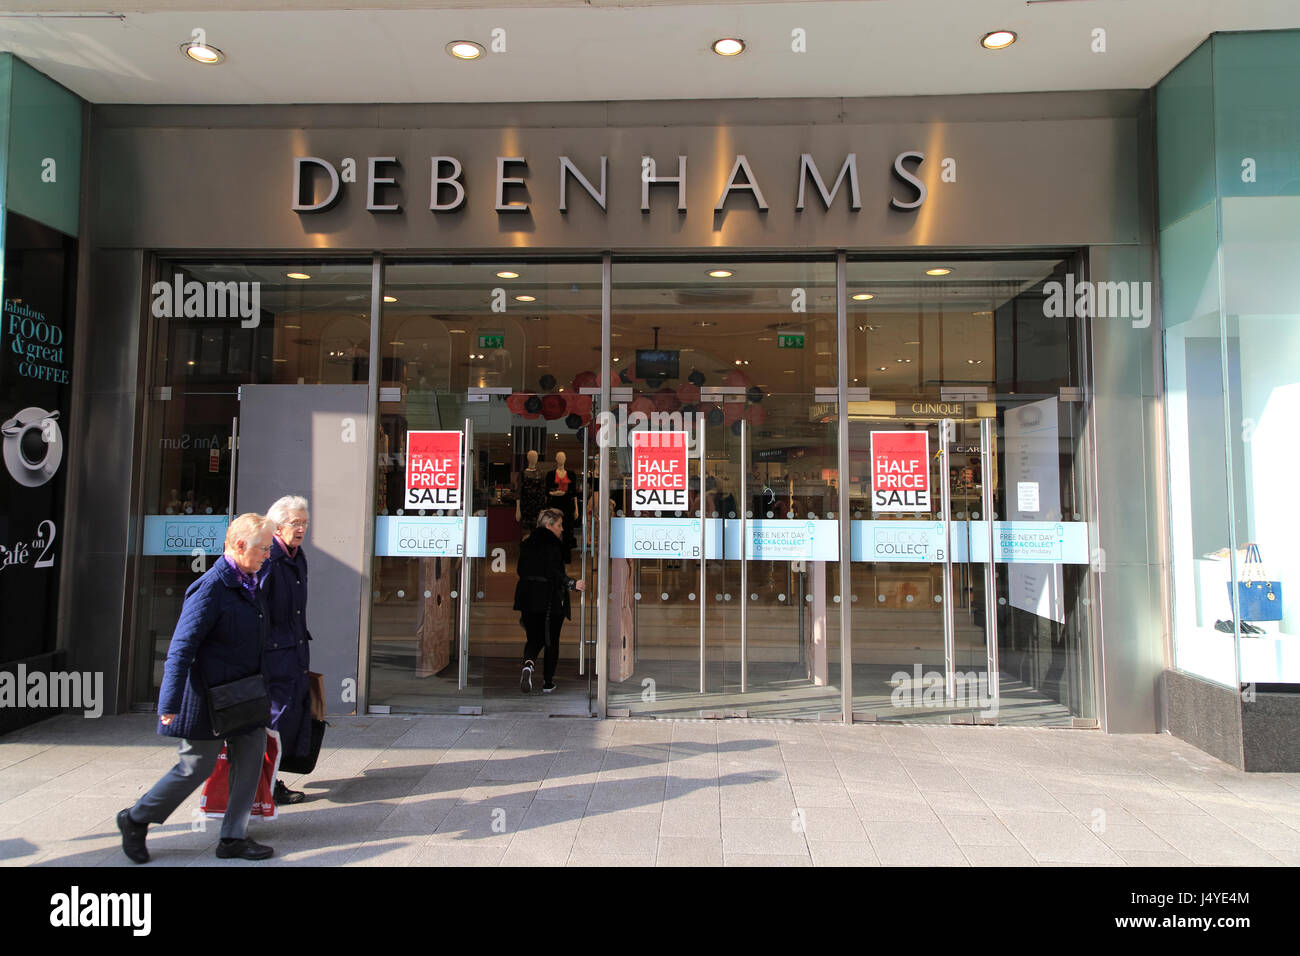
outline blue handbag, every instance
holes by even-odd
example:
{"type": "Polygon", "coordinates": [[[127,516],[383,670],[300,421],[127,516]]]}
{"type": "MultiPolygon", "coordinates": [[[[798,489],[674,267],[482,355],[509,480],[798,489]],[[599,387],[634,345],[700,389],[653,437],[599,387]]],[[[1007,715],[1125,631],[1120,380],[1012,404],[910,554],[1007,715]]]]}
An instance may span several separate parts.
{"type": "MultiPolygon", "coordinates": [[[[1252,543],[1247,545],[1242,577],[1237,583],[1237,596],[1240,620],[1244,622],[1267,621],[1280,621],[1283,616],[1283,598],[1281,582],[1268,580],[1258,546],[1252,543]]],[[[1231,582],[1229,588],[1231,595],[1231,582]]]]}

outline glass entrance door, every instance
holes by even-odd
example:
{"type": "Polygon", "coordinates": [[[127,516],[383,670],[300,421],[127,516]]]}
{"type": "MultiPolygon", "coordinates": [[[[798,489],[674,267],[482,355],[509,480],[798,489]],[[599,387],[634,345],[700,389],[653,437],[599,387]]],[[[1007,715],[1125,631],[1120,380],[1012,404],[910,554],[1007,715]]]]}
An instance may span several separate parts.
{"type": "Polygon", "coordinates": [[[1057,724],[1091,719],[1091,625],[1087,514],[1087,478],[1080,326],[1055,316],[1046,306],[1047,291],[1068,265],[1055,259],[939,262],[852,262],[848,264],[849,347],[848,421],[851,501],[853,710],[860,719],[1057,724]],[[917,441],[924,444],[929,497],[906,493],[917,441]],[[881,479],[899,481],[897,495],[881,497],[881,479]]]}
{"type": "Polygon", "coordinates": [[[588,714],[588,669],[580,654],[587,594],[571,593],[572,617],[562,625],[551,690],[544,692],[545,661],[539,658],[532,692],[521,689],[525,635],[514,605],[520,544],[537,531],[538,516],[549,507],[562,512],[567,576],[583,574],[585,488],[590,486],[584,452],[593,422],[592,385],[599,381],[601,270],[596,262],[474,262],[396,262],[385,266],[377,455],[376,538],[369,661],[371,702],[394,712],[588,714]],[[468,511],[403,508],[411,431],[460,431],[468,511]],[[447,533],[427,536],[380,533],[383,528],[416,530],[436,527],[447,533]]]}
{"type": "Polygon", "coordinates": [[[834,417],[835,357],[834,266],[831,262],[617,262],[613,269],[611,331],[611,411],[601,435],[609,442],[611,507],[608,712],[708,716],[813,716],[840,712],[837,573],[838,527],[834,512],[838,478],[834,417]],[[630,490],[633,468],[630,431],[686,431],[690,446],[688,505],[683,510],[635,511],[630,490]]]}

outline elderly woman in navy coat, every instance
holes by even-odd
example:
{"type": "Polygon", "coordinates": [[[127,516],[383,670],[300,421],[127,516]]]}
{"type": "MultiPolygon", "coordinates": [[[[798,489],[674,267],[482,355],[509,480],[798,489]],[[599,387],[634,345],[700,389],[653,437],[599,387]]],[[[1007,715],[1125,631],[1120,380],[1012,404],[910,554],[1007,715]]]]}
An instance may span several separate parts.
{"type": "MultiPolygon", "coordinates": [[[[311,637],[306,622],[308,563],[301,546],[309,523],[308,501],[300,496],[283,496],[270,507],[266,516],[274,530],[271,553],[259,572],[258,583],[270,611],[270,635],[266,647],[264,670],[268,680],[271,703],[271,727],[280,733],[282,752],[286,755],[303,756],[309,751],[311,742],[310,686],[308,675],[311,637]]],[[[303,792],[291,790],[277,779],[275,793],[276,804],[296,804],[305,798],[303,792]]]]}
{"type": "MultiPolygon", "coordinates": [[[[257,573],[271,549],[272,532],[263,516],[249,512],[234,519],[227,530],[224,555],[187,589],[179,621],[170,642],[158,703],[159,734],[180,738],[178,763],[131,807],[116,816],[125,854],[136,863],[147,863],[146,834],[149,823],[161,823],[213,772],[224,740],[213,732],[208,709],[207,688],[258,675],[269,630],[267,611],[256,583],[257,573]]],[[[264,720],[224,735],[229,763],[229,798],[215,855],[220,858],[266,859],[274,850],[245,837],[262,765],[266,740],[264,720]]]]}

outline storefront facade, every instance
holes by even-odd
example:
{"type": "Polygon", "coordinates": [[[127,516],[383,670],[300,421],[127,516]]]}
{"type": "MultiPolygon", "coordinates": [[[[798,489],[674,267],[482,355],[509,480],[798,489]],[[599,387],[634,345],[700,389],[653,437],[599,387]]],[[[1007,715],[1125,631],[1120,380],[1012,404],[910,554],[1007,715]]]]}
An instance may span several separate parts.
{"type": "Polygon", "coordinates": [[[1164,675],[1170,730],[1231,764],[1253,770],[1300,770],[1294,739],[1300,724],[1300,622],[1285,595],[1295,589],[1297,550],[1288,506],[1295,453],[1289,435],[1298,393],[1297,346],[1300,342],[1300,290],[1292,264],[1300,247],[1300,31],[1213,35],[1157,86],[1161,269],[1165,319],[1166,428],[1170,478],[1173,667],[1164,675]]]}
{"type": "Polygon", "coordinates": [[[539,713],[965,722],[1155,730],[1163,644],[1157,337],[1149,96],[1138,93],[845,100],[394,107],[92,108],[85,325],[83,455],[69,477],[78,517],[65,616],[83,659],[109,671],[118,709],[150,706],[184,589],[216,554],[229,511],[262,510],[284,492],[311,498],[313,658],[340,713],[539,713]],[[566,513],[571,574],[590,583],[564,632],[559,689],[545,699],[518,692],[522,632],[511,606],[522,527],[544,503],[566,513]],[[460,432],[457,476],[470,510],[407,507],[410,432],[460,432]],[[635,510],[633,432],[685,431],[684,487],[664,508],[635,510]]]}

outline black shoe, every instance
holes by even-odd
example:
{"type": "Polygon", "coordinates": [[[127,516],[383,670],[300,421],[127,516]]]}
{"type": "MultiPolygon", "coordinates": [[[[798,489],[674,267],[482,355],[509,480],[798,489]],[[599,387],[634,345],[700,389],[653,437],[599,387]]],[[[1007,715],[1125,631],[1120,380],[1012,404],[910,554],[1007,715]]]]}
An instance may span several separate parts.
{"type": "Polygon", "coordinates": [[[521,674],[520,689],[522,693],[529,694],[532,692],[532,675],[534,667],[534,663],[530,660],[524,663],[521,674]]]}
{"type": "Polygon", "coordinates": [[[150,856],[146,847],[146,836],[148,824],[138,824],[130,818],[128,809],[121,810],[116,818],[117,825],[122,834],[122,848],[125,855],[132,861],[136,863],[146,863],[150,861],[150,856]]]}
{"type": "Polygon", "coordinates": [[[543,686],[542,691],[544,694],[551,693],[555,690],[556,686],[553,681],[546,681],[543,686]]]}
{"type": "Polygon", "coordinates": [[[249,838],[233,839],[222,838],[216,848],[216,857],[224,859],[231,858],[238,858],[250,860],[262,860],[271,857],[274,851],[272,847],[258,843],[249,838]]]}
{"type": "Polygon", "coordinates": [[[277,780],[274,789],[274,800],[277,805],[288,805],[302,803],[305,799],[305,795],[303,792],[292,790],[283,784],[282,781],[277,780]]]}

